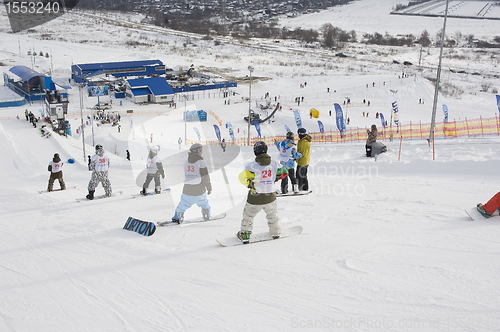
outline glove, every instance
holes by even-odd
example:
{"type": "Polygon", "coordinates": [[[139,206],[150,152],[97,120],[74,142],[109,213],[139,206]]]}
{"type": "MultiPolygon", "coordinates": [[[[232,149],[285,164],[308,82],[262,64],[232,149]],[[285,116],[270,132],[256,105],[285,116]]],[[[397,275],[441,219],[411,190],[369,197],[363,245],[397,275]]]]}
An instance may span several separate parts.
{"type": "Polygon", "coordinates": [[[165,177],[164,173],[163,175],[162,173],[162,179],[166,178],[165,177]]]}
{"type": "Polygon", "coordinates": [[[207,195],[210,195],[211,193],[211,191],[207,191],[207,195]]]}

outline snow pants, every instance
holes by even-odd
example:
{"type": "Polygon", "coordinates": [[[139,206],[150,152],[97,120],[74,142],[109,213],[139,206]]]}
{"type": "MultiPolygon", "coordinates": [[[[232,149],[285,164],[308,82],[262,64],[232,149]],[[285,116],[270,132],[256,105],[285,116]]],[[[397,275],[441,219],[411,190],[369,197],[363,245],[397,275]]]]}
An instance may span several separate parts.
{"type": "Polygon", "coordinates": [[[499,192],[493,196],[483,207],[487,213],[493,214],[499,207],[500,209],[500,192],[499,192]]]}
{"type": "Polygon", "coordinates": [[[308,191],[309,189],[307,174],[308,166],[297,166],[297,169],[296,174],[298,183],[299,191],[308,191]]]}
{"type": "Polygon", "coordinates": [[[102,183],[102,185],[105,191],[105,195],[109,197],[109,196],[113,195],[112,194],[111,184],[108,177],[108,171],[93,171],[92,174],[91,179],[88,185],[88,191],[95,191],[95,188],[99,185],[97,184],[102,183]]]}
{"type": "Polygon", "coordinates": [[[208,209],[210,215],[210,210],[211,210],[206,193],[203,194],[198,196],[190,196],[183,193],[181,196],[181,199],[179,203],[176,208],[174,217],[178,220],[178,213],[180,212],[184,212],[188,209],[193,205],[195,204],[203,209],[208,209]]]}
{"type": "Polygon", "coordinates": [[[284,194],[288,192],[288,179],[289,177],[293,188],[293,185],[297,184],[297,180],[295,176],[295,172],[294,168],[288,168],[288,170],[287,168],[288,174],[281,182],[281,192],[284,194]]]}
{"type": "Polygon", "coordinates": [[[48,187],[47,191],[52,191],[53,189],[53,185],[56,179],[59,181],[60,186],[61,190],[65,190],[66,188],[65,184],[63,180],[63,175],[62,171],[58,171],[60,172],[52,173],[51,172],[50,177],[48,183],[48,187]]]}
{"type": "Polygon", "coordinates": [[[241,223],[241,231],[252,231],[253,227],[253,219],[261,210],[265,211],[268,222],[269,230],[272,235],[281,235],[281,228],[279,222],[277,207],[277,202],[276,200],[270,203],[261,205],[254,205],[247,202],[244,208],[243,213],[243,217],[241,223]]]}
{"type": "Polygon", "coordinates": [[[157,190],[161,190],[160,175],[157,173],[147,173],[146,179],[144,185],[143,183],[143,188],[148,188],[151,181],[154,179],[155,185],[155,189],[157,190]]]}

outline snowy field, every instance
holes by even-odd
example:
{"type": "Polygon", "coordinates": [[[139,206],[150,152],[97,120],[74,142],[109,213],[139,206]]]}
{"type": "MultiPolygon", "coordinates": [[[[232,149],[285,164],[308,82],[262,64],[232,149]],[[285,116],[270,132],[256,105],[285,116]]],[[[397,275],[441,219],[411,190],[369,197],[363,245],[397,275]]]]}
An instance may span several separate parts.
{"type": "MultiPolygon", "coordinates": [[[[481,18],[500,19],[500,5],[494,1],[449,1],[448,8],[448,15],[456,17],[481,18]]],[[[437,15],[444,16],[446,8],[446,1],[430,1],[398,11],[400,13],[416,15],[437,15]]]]}
{"type": "MultiPolygon", "coordinates": [[[[209,198],[214,213],[227,212],[227,218],[204,224],[162,228],[149,238],[122,229],[129,216],[154,222],[171,219],[182,189],[179,169],[173,161],[186,158],[188,146],[177,144],[177,138],[196,140],[195,127],[199,129],[203,140],[215,140],[212,116],[206,123],[182,122],[183,101],[178,101],[177,109],[156,105],[141,106],[113,99],[113,111],[122,114],[121,132],[107,124],[85,129],[86,151],[84,155],[80,136],[43,138],[22,116],[26,108],[37,114],[41,105],[0,109],[0,216],[0,331],[33,332],[74,331],[478,331],[494,332],[500,329],[499,259],[498,218],[470,221],[463,209],[486,201],[499,190],[500,137],[436,140],[436,156],[425,140],[387,142],[388,152],[375,159],[364,157],[364,143],[312,144],[309,180],[313,195],[279,198],[278,206],[282,227],[303,226],[302,235],[276,241],[231,248],[219,247],[216,238],[233,236],[239,229],[246,192],[236,176],[253,157],[249,146],[230,147],[224,155],[219,147],[205,147],[204,154],[214,189],[209,198]],[[110,178],[114,192],[123,192],[120,196],[94,201],[76,201],[85,196],[90,175],[85,156],[93,151],[93,143],[103,145],[111,159],[110,178]],[[166,167],[162,188],[170,187],[172,192],[157,196],[132,198],[139,192],[151,133],[166,167]],[[47,187],[47,166],[55,152],[77,162],[62,166],[68,191],[38,194],[47,187]],[[131,151],[131,161],[124,159],[127,148],[131,151]],[[215,166],[223,160],[224,170],[215,166]]],[[[26,33],[10,34],[7,23],[0,23],[0,59],[2,72],[15,65],[33,65],[28,49],[52,53],[53,59],[37,57],[33,66],[38,72],[52,72],[56,82],[67,83],[71,63],[158,59],[169,65],[211,69],[244,79],[249,65],[255,66],[251,106],[268,92],[284,106],[272,123],[262,125],[263,135],[285,135],[284,125],[295,128],[292,109],[300,110],[305,128],[317,132],[317,119],[308,118],[310,107],[318,109],[326,130],[335,130],[335,118],[327,115],[333,104],[351,97],[352,105],[343,111],[351,118],[351,128],[381,124],[373,115],[378,111],[390,115],[389,95],[394,93],[399,102],[401,123],[430,121],[434,88],[424,76],[435,74],[432,69],[417,70],[391,64],[394,57],[413,60],[418,49],[390,51],[365,47],[366,57],[337,59],[294,45],[278,45],[273,52],[265,41],[229,42],[221,47],[195,37],[176,34],[150,26],[116,27],[115,17],[99,18],[77,11],[26,33]],[[149,46],[126,46],[131,40],[141,40],[149,46]],[[298,108],[292,99],[304,95],[304,101],[298,108]],[[370,108],[362,103],[363,98],[372,102],[370,108]],[[60,28],[56,22],[69,23],[60,28]]],[[[485,55],[470,59],[446,58],[447,66],[480,71],[488,75],[468,75],[443,72],[442,80],[464,91],[456,96],[440,96],[437,121],[442,121],[441,104],[448,104],[451,119],[494,117],[498,112],[494,93],[479,91],[485,82],[499,89],[495,59],[485,55]]],[[[218,93],[209,98],[200,93],[186,103],[188,109],[212,110],[222,121],[222,138],[230,139],[224,124],[231,121],[237,138],[245,138],[248,84],[239,83],[229,106],[218,93]]],[[[369,17],[394,1],[363,0],[341,8],[344,20],[347,16],[362,29],[369,28],[369,17]]],[[[442,20],[431,18],[405,17],[415,23],[402,26],[417,35],[422,28],[439,30],[442,20]]],[[[77,86],[70,90],[70,120],[73,130],[81,124],[77,86]]],[[[478,35],[498,30],[498,21],[486,31],[479,20],[469,27],[462,23],[462,32],[478,35]]],[[[255,220],[255,232],[267,232],[266,218],[261,212],[255,220]]],[[[425,54],[426,66],[437,66],[437,50],[425,54]]],[[[85,96],[83,105],[84,119],[97,100],[85,96]]],[[[398,27],[386,19],[377,31],[396,31],[398,27]]],[[[194,207],[188,210],[187,218],[199,217],[200,211],[194,207]]],[[[320,24],[314,13],[307,16],[309,25],[320,24]]],[[[277,157],[277,150],[270,146],[271,156],[277,157]]],[[[95,193],[103,194],[102,186],[95,193]]]]}

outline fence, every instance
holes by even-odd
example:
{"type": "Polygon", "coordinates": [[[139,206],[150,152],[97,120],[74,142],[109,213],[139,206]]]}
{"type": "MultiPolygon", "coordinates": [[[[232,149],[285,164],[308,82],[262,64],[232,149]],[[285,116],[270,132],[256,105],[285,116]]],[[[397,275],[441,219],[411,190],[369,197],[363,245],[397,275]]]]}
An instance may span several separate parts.
{"type": "MultiPolygon", "coordinates": [[[[434,135],[435,139],[443,139],[463,137],[472,138],[490,136],[500,136],[499,118],[497,116],[493,118],[483,118],[467,120],[435,123],[434,135]]],[[[377,141],[386,141],[391,139],[416,140],[423,140],[429,138],[431,123],[423,124],[420,122],[416,123],[410,122],[409,124],[403,125],[398,127],[394,126],[386,128],[378,128],[377,141]]],[[[349,129],[342,133],[338,131],[316,132],[308,133],[312,138],[312,143],[337,143],[360,142],[365,142],[367,138],[367,127],[363,128],[349,129]]],[[[280,135],[278,136],[270,136],[262,138],[256,137],[251,137],[251,145],[260,140],[264,141],[267,144],[273,144],[275,140],[283,140],[286,136],[280,135]]],[[[247,145],[248,138],[240,138],[230,142],[236,145],[247,145]]],[[[204,144],[213,145],[218,145],[219,141],[208,141],[204,144]]]]}

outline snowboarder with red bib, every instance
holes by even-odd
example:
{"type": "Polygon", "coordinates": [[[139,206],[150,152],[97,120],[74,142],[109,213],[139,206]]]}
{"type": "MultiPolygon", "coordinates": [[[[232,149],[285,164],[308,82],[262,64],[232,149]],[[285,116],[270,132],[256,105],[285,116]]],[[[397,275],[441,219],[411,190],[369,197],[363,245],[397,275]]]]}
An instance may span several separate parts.
{"type": "Polygon", "coordinates": [[[65,183],[63,180],[63,175],[62,171],[63,161],[62,163],[58,153],[54,153],[53,160],[49,163],[48,170],[50,172],[51,172],[48,184],[48,188],[47,191],[49,192],[53,191],[53,185],[56,179],[59,181],[60,186],[61,190],[65,190],[66,188],[65,183]]]}
{"type": "Polygon", "coordinates": [[[264,141],[260,141],[255,143],[253,150],[256,157],[254,161],[245,166],[245,170],[239,174],[239,181],[249,188],[246,204],[243,211],[243,217],[241,223],[241,230],[235,235],[244,243],[248,243],[250,239],[253,227],[253,219],[261,209],[265,211],[270,232],[273,238],[279,238],[281,231],[278,215],[276,197],[274,186],[274,182],[285,177],[288,173],[286,167],[283,167],[279,162],[274,160],[267,154],[268,148],[264,141]]]}

